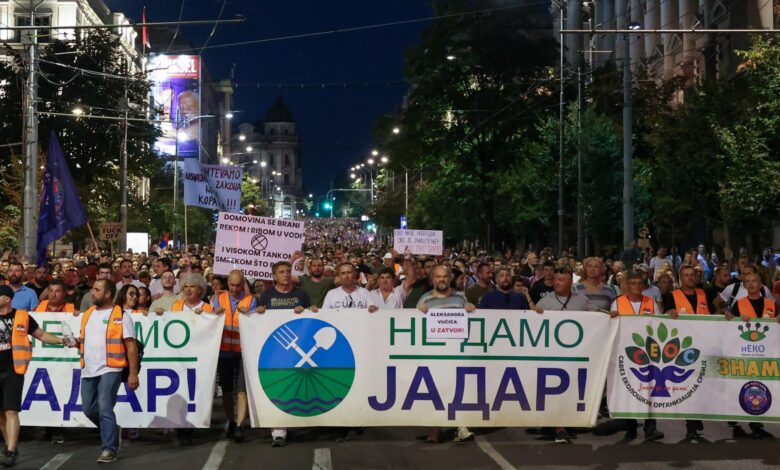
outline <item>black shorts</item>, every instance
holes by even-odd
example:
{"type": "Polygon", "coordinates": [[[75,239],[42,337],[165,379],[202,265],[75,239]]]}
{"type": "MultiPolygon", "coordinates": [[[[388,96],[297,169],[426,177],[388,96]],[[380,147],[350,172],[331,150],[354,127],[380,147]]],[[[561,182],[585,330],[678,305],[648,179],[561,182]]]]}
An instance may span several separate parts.
{"type": "Polygon", "coordinates": [[[11,371],[4,372],[0,372],[0,410],[20,411],[21,407],[24,381],[24,376],[11,371]]]}
{"type": "Polygon", "coordinates": [[[235,391],[240,392],[246,392],[246,384],[245,380],[241,353],[220,352],[217,368],[218,378],[219,385],[222,389],[223,394],[235,391]]]}

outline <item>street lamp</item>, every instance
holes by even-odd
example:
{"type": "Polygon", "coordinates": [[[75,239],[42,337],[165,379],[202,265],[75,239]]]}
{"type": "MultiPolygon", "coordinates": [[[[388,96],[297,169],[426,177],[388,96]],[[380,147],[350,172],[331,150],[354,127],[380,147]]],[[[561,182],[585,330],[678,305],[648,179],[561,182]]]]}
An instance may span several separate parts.
{"type": "Polygon", "coordinates": [[[398,135],[400,133],[400,129],[399,127],[395,127],[392,129],[392,133],[398,135]]]}
{"type": "Polygon", "coordinates": [[[230,162],[229,158],[225,157],[224,156],[221,160],[223,164],[228,164],[230,162]]]}
{"type": "Polygon", "coordinates": [[[84,112],[82,108],[80,107],[76,107],[72,109],[72,114],[76,116],[80,116],[84,114],[84,112]]]}
{"type": "Polygon", "coordinates": [[[379,151],[375,149],[374,150],[373,149],[371,153],[373,156],[377,156],[379,155],[379,151]]]}
{"type": "Polygon", "coordinates": [[[386,156],[382,156],[380,161],[382,162],[380,163],[387,163],[389,162],[389,158],[386,156]]]}
{"type": "Polygon", "coordinates": [[[242,142],[246,140],[246,136],[242,134],[241,133],[238,137],[239,141],[243,141],[242,142]]]}
{"type": "Polygon", "coordinates": [[[247,146],[246,149],[247,152],[252,152],[253,148],[252,146],[247,146]]]}
{"type": "Polygon", "coordinates": [[[229,120],[233,118],[234,116],[235,115],[231,112],[229,112],[225,114],[225,118],[229,120]]]}
{"type": "Polygon", "coordinates": [[[367,161],[367,162],[369,165],[373,165],[375,162],[376,161],[372,158],[369,158],[367,161]]]}
{"type": "Polygon", "coordinates": [[[260,161],[260,166],[264,168],[267,166],[267,162],[266,161],[262,161],[261,163],[260,161]]]}

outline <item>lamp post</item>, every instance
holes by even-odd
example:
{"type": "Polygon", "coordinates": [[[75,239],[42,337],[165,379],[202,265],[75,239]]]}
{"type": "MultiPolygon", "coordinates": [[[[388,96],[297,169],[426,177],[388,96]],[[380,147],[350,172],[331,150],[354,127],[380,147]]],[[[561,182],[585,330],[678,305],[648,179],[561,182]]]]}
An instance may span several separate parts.
{"type": "MultiPolygon", "coordinates": [[[[624,247],[634,239],[634,217],[633,194],[633,145],[632,141],[633,131],[633,118],[631,74],[630,65],[631,56],[630,51],[630,34],[624,34],[623,87],[623,194],[623,239],[624,247]]],[[[628,29],[634,31],[641,29],[641,25],[637,22],[631,22],[628,29]]],[[[628,9],[625,14],[630,18],[628,9]]]]}

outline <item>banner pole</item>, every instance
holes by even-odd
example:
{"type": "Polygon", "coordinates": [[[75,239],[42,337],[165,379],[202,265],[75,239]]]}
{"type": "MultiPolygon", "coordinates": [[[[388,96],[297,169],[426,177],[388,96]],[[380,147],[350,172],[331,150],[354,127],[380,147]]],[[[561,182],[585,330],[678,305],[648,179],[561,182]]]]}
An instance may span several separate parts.
{"type": "Polygon", "coordinates": [[[93,231],[89,222],[88,221],[86,225],[87,225],[89,233],[94,245],[95,249],[99,252],[99,247],[95,239],[93,231]]]}
{"type": "Polygon", "coordinates": [[[184,204],[183,203],[184,209],[184,231],[185,245],[184,247],[186,252],[188,249],[188,216],[186,200],[184,204]]]}

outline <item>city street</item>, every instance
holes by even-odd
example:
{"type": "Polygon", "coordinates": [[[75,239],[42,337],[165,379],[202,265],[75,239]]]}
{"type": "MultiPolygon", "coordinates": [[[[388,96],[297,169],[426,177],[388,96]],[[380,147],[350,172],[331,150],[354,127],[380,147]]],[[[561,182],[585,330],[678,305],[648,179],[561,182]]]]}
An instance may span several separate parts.
{"type": "MultiPolygon", "coordinates": [[[[111,466],[117,469],[241,469],[245,468],[300,469],[493,469],[583,467],[605,469],[619,468],[636,469],[669,467],[726,469],[737,467],[743,469],[776,468],[780,463],[775,440],[732,439],[726,423],[705,423],[704,440],[698,444],[683,443],[684,423],[676,421],[659,421],[659,427],[667,436],[660,443],[644,443],[641,438],[625,444],[620,421],[603,421],[598,429],[608,435],[595,436],[592,432],[580,433],[570,445],[556,444],[524,429],[480,429],[476,441],[463,443],[448,442],[437,445],[427,444],[421,439],[426,433],[425,428],[367,428],[361,436],[352,431],[347,442],[337,442],[338,429],[313,429],[292,431],[286,448],[270,448],[270,431],[252,429],[243,445],[219,438],[219,430],[198,431],[192,447],[177,447],[160,430],[144,431],[139,442],[123,443],[119,461],[111,466]]],[[[21,443],[18,468],[77,469],[94,467],[99,448],[97,435],[87,430],[71,430],[66,433],[68,441],[61,446],[27,439],[21,443]]],[[[765,428],[775,435],[780,435],[780,426],[772,425],[765,428]]]]}

